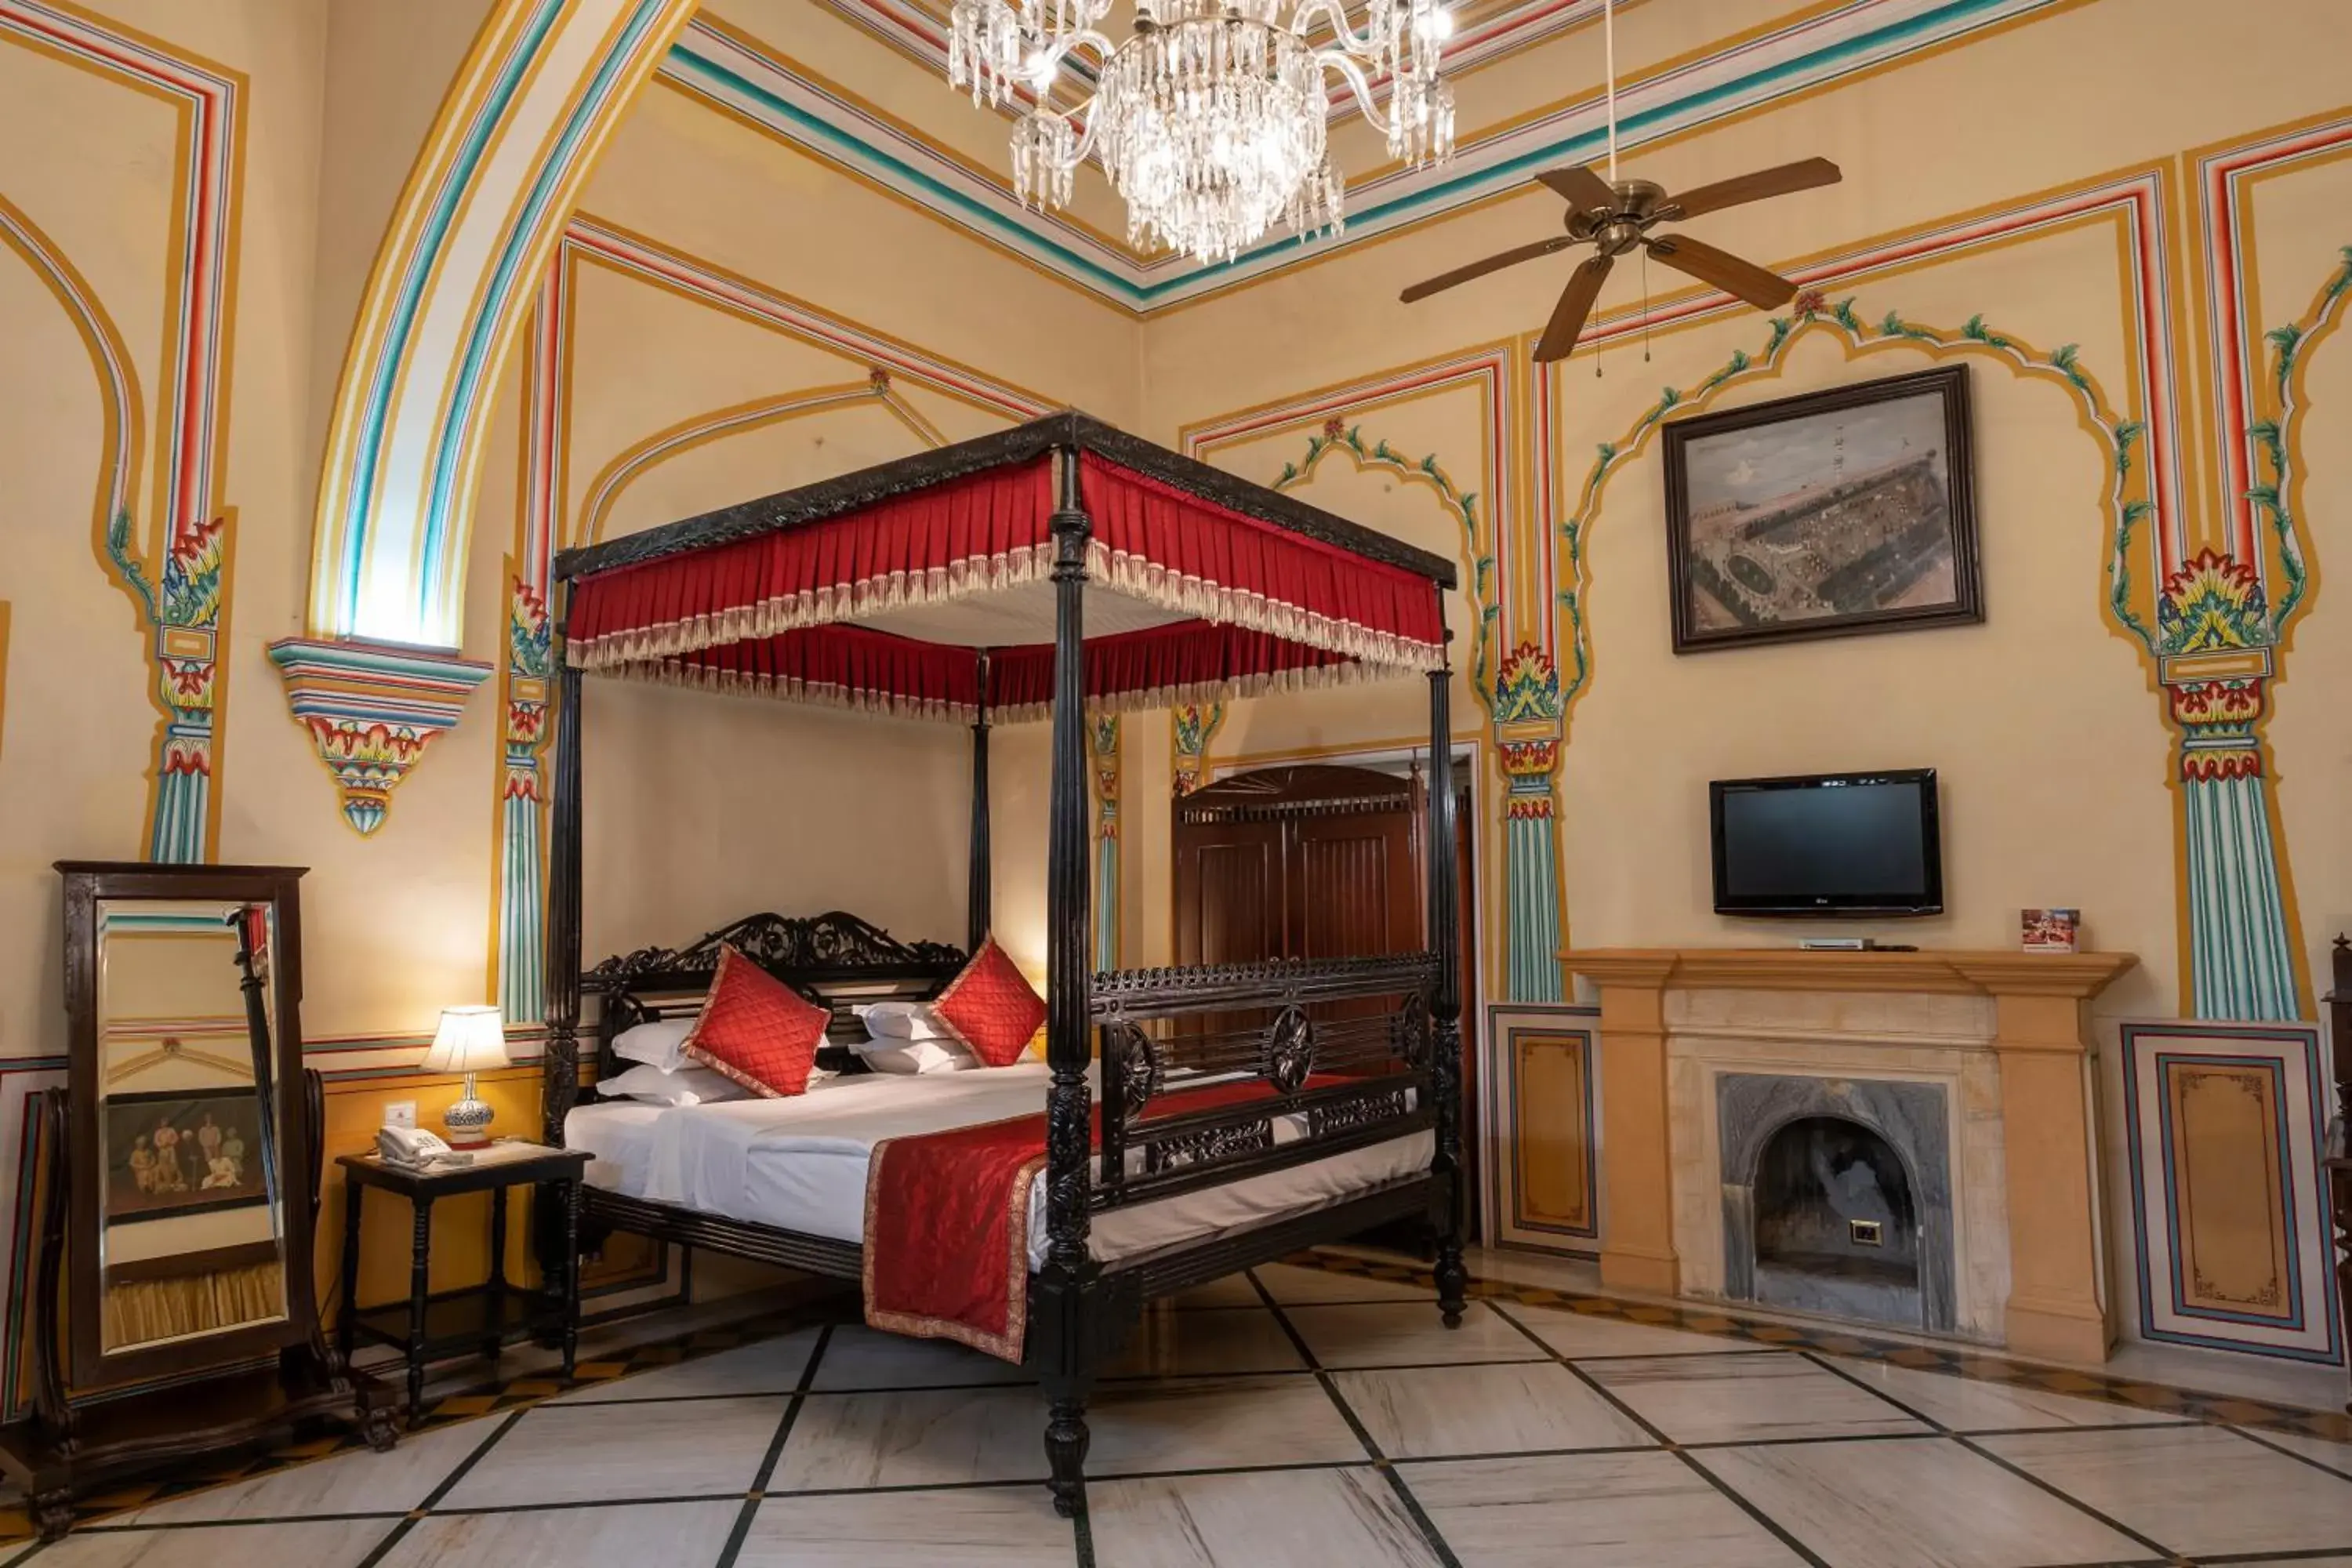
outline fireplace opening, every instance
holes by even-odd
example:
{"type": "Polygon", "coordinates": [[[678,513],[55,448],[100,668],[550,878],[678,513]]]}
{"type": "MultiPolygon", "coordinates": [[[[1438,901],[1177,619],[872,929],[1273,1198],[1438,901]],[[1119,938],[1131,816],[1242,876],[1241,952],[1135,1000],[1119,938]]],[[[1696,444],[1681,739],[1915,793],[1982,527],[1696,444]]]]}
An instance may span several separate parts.
{"type": "Polygon", "coordinates": [[[1794,1120],[1776,1132],[1759,1154],[1753,1187],[1756,1299],[1798,1310],[1916,1327],[1924,1322],[1920,1269],[1921,1227],[1913,1185],[1902,1158],[1885,1140],[1858,1121],[1817,1115],[1794,1120]]]}

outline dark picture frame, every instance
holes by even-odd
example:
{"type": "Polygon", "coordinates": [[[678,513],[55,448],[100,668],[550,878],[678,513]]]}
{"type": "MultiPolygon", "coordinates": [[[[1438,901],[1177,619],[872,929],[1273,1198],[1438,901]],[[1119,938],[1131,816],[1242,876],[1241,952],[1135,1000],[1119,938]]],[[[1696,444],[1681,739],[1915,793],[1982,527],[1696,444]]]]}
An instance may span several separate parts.
{"type": "Polygon", "coordinates": [[[258,1089],[250,1085],[111,1095],[105,1103],[106,1221],[110,1226],[269,1205],[271,1200],[260,1152],[263,1129],[258,1089]],[[158,1132],[171,1130],[169,1161],[165,1160],[158,1132]],[[203,1135],[207,1127],[217,1131],[208,1142],[203,1135]],[[226,1163],[215,1171],[215,1158],[226,1163]]]}
{"type": "Polygon", "coordinates": [[[1979,622],[1985,619],[1974,500],[1972,432],[1967,366],[1953,364],[1669,422],[1664,427],[1670,608],[1675,653],[1979,622]]]}

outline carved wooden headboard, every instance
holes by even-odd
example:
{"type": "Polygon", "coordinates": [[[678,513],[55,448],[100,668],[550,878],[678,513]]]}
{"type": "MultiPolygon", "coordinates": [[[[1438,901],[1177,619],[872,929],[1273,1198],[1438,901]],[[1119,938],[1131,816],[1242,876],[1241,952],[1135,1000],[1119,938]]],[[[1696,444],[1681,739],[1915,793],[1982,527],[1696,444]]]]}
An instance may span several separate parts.
{"type": "MultiPolygon", "coordinates": [[[[802,919],[764,912],[746,917],[678,949],[650,947],[606,959],[584,973],[582,990],[600,998],[593,1058],[597,1079],[604,1079],[623,1069],[611,1047],[618,1033],[633,1025],[698,1009],[715,975],[721,945],[731,945],[764,970],[835,1015],[827,1034],[835,1041],[864,1037],[864,1028],[850,1011],[855,1005],[885,1000],[920,1000],[934,995],[959,973],[968,959],[963,950],[945,943],[902,941],[858,916],[836,910],[802,919]]],[[[820,1066],[855,1068],[857,1065],[837,1043],[820,1051],[820,1066]]],[[[594,1092],[583,1089],[579,1100],[593,1100],[594,1092]]]]}

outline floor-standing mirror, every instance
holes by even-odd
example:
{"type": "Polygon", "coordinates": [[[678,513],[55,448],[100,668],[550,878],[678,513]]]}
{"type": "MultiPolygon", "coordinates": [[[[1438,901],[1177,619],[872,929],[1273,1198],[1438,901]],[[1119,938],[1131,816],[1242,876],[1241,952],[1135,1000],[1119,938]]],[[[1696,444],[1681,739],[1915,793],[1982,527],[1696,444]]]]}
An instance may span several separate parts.
{"type": "Polygon", "coordinates": [[[299,871],[292,868],[62,862],[68,1085],[45,1098],[41,1120],[40,1255],[34,1316],[35,1407],[31,1419],[0,1434],[0,1460],[32,1494],[45,1536],[69,1526],[74,1495],[140,1467],[268,1435],[311,1417],[341,1417],[389,1446],[386,1393],[331,1356],[318,1324],[312,1257],[321,1146],[320,1086],[301,1062],[299,871]]]}

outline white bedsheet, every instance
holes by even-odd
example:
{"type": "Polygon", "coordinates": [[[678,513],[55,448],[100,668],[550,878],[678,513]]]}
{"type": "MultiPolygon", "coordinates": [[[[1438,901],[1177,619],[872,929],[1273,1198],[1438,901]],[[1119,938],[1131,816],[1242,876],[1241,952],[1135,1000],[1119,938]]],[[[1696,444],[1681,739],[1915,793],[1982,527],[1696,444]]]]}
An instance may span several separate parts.
{"type": "MultiPolygon", "coordinates": [[[[1049,1073],[1043,1062],[1002,1068],[914,1076],[854,1075],[813,1082],[805,1095],[672,1109],[635,1103],[602,1103],[573,1108],[565,1120],[566,1144],[592,1153],[588,1183],[626,1195],[854,1243],[862,1243],[867,1167],[874,1143],[894,1138],[1043,1112],[1049,1073]]],[[[1424,1131],[1331,1157],[1095,1215],[1089,1243],[1094,1258],[1108,1262],[1327,1205],[1371,1185],[1428,1170],[1434,1140],[1424,1131]]],[[[1031,1267],[1042,1265],[1045,1246],[1045,1184],[1032,1185],[1029,1246],[1031,1267]]],[[[1296,1117],[1276,1123],[1277,1143],[1304,1134],[1296,1117]]]]}

